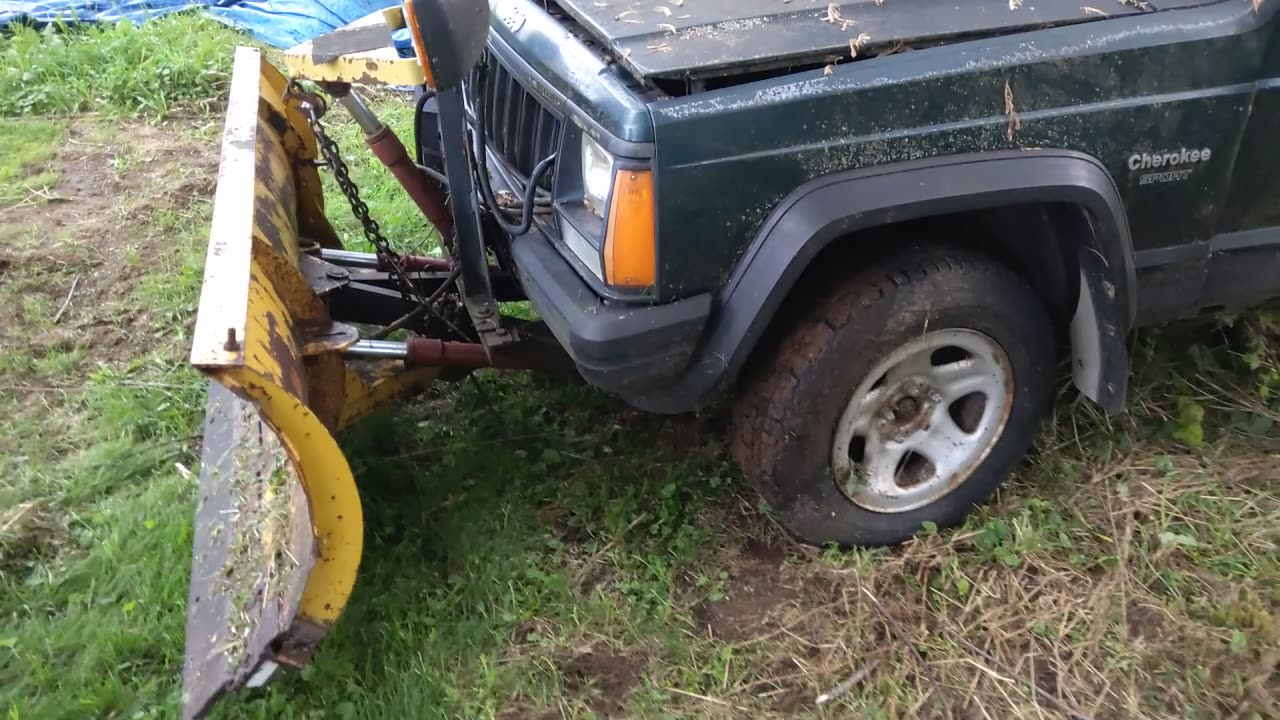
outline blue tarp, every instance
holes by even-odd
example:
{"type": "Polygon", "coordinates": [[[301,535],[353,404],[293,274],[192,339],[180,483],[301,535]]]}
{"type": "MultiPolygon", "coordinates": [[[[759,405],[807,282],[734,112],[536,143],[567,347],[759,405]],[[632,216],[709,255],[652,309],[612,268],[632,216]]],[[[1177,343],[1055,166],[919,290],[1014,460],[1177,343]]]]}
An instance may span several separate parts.
{"type": "Polygon", "coordinates": [[[344,25],[377,10],[399,4],[399,0],[103,0],[46,0],[42,2],[19,0],[0,0],[0,28],[16,21],[41,25],[57,21],[68,23],[87,22],[116,22],[124,20],[139,24],[150,18],[193,7],[204,7],[209,15],[222,22],[245,31],[258,40],[276,47],[287,48],[344,25]]]}

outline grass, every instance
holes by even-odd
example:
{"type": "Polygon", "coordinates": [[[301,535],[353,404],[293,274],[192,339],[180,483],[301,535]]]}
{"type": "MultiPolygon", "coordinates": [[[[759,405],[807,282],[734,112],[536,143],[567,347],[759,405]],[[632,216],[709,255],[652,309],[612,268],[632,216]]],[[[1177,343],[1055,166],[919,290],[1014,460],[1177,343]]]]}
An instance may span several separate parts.
{"type": "Polygon", "coordinates": [[[41,31],[20,25],[0,36],[0,117],[33,114],[64,114],[97,110],[112,115],[141,113],[158,117],[185,105],[205,110],[218,105],[230,79],[228,59],[236,43],[245,44],[245,37],[215,21],[198,14],[183,13],[158,18],[140,27],[129,23],[84,27],[50,27],[41,31]]]}
{"type": "Polygon", "coordinates": [[[57,167],[45,167],[46,162],[55,155],[58,141],[63,133],[63,122],[56,120],[30,120],[24,121],[0,120],[0,204],[6,205],[21,201],[33,194],[44,194],[58,179],[57,167]]]}
{"type": "MultiPolygon", "coordinates": [[[[352,603],[307,669],[218,707],[216,717],[575,717],[1267,717],[1274,709],[1280,562],[1275,549],[1280,334],[1272,314],[1254,313],[1227,327],[1205,323],[1142,333],[1133,340],[1135,378],[1129,414],[1109,421],[1065,387],[1035,454],[995,501],[955,531],[925,534],[901,548],[843,553],[798,547],[776,528],[722,453],[723,417],[658,418],[642,415],[585,386],[555,386],[521,375],[481,373],[369,418],[341,439],[361,486],[366,528],[365,557],[352,603]],[[853,677],[848,692],[822,708],[813,699],[853,677]]],[[[1,191],[30,202],[0,209],[0,305],[13,309],[0,329],[0,706],[6,717],[172,717],[179,701],[186,593],[204,381],[184,365],[208,222],[216,117],[198,112],[217,105],[215,82],[181,100],[198,111],[179,122],[156,125],[155,99],[51,106],[38,112],[100,108],[100,116],[10,120],[2,139],[27,155],[0,153],[1,191]],[[80,288],[54,323],[74,278],[80,288]]],[[[336,110],[329,121],[369,205],[395,243],[428,248],[420,219],[360,149],[358,133],[336,110]]],[[[137,30],[75,35],[75,42],[110,45],[116,32],[133,32],[140,43],[206,22],[184,15],[137,30]]],[[[407,138],[408,109],[390,95],[375,106],[407,138]]],[[[359,233],[341,197],[329,191],[330,212],[347,238],[359,233]]],[[[133,82],[148,88],[157,65],[144,63],[133,82]]],[[[72,37],[49,35],[37,40],[58,52],[72,37]]],[[[100,57],[99,46],[66,57],[100,57]]]]}

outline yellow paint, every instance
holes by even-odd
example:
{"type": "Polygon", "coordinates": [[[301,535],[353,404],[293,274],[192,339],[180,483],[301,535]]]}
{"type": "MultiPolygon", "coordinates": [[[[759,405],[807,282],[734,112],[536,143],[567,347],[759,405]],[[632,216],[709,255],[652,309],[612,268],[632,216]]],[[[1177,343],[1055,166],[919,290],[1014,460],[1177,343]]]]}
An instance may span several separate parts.
{"type": "Polygon", "coordinates": [[[345,370],[345,402],[337,423],[337,429],[345,428],[364,417],[378,407],[406,394],[417,390],[431,383],[439,373],[438,368],[424,368],[406,371],[400,361],[377,361],[363,363],[358,367],[347,366],[345,370]]]}
{"type": "Polygon", "coordinates": [[[392,47],[388,47],[348,54],[326,63],[314,63],[311,58],[311,45],[309,41],[287,51],[284,58],[285,65],[295,77],[320,82],[335,82],[358,83],[365,85],[393,85],[418,86],[425,83],[425,76],[416,58],[401,58],[392,47]]]}
{"type": "Polygon", "coordinates": [[[307,495],[319,557],[307,579],[299,611],[300,617],[327,628],[344,610],[355,582],[362,552],[363,534],[362,506],[350,467],[333,437],[310,410],[293,395],[261,374],[245,368],[213,373],[214,378],[256,404],[265,422],[275,429],[287,450],[307,495]]]}
{"type": "Polygon", "coordinates": [[[362,510],[353,474],[332,434],[379,406],[434,379],[434,371],[405,371],[401,365],[348,367],[338,343],[306,357],[301,329],[331,323],[326,303],[314,292],[299,269],[300,243],[317,239],[303,232],[325,222],[318,178],[314,173],[315,138],[297,108],[283,99],[285,79],[253,49],[238,49],[226,120],[208,256],[191,355],[192,364],[257,407],[264,421],[277,432],[306,494],[319,556],[304,586],[299,618],[326,628],[343,612],[356,579],[362,550],[362,510]]]}
{"type": "Polygon", "coordinates": [[[382,23],[387,29],[386,47],[346,54],[328,63],[317,63],[312,60],[311,41],[305,42],[287,50],[284,55],[284,63],[294,77],[320,82],[342,82],[372,85],[423,85],[426,81],[426,76],[416,58],[401,58],[392,45],[390,35],[394,30],[404,27],[405,21],[400,8],[394,7],[372,13],[345,26],[349,28],[382,23]]]}
{"type": "Polygon", "coordinates": [[[343,612],[355,582],[361,556],[363,532],[362,510],[354,477],[335,439],[306,404],[306,369],[295,329],[300,320],[318,320],[325,308],[309,289],[294,266],[284,263],[273,246],[258,239],[256,230],[249,261],[250,279],[242,358],[238,367],[207,368],[213,378],[255,404],[264,419],[279,435],[307,495],[319,557],[306,581],[299,613],[301,617],[326,628],[343,612]]]}

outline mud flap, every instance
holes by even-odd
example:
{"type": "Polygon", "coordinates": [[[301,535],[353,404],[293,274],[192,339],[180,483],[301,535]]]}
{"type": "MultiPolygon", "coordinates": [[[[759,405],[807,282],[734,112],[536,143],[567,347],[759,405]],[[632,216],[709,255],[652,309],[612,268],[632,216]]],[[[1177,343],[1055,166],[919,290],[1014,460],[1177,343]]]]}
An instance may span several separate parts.
{"type": "Polygon", "coordinates": [[[362,552],[363,519],[353,475],[334,434],[376,407],[433,380],[435,370],[407,370],[397,361],[348,363],[342,352],[359,338],[355,328],[333,321],[319,289],[312,287],[302,269],[308,247],[340,245],[324,214],[319,177],[315,168],[316,140],[300,112],[284,101],[285,78],[251,48],[237,50],[228,107],[203,287],[193,337],[191,363],[210,377],[195,525],[183,684],[183,717],[199,717],[222,695],[237,688],[263,684],[281,666],[302,667],[343,610],[353,587],[362,552]]]}
{"type": "Polygon", "coordinates": [[[1078,304],[1070,326],[1073,360],[1073,381],[1077,388],[1109,414],[1119,413],[1124,407],[1129,367],[1123,320],[1116,297],[1116,286],[1110,279],[1109,269],[1103,256],[1089,248],[1080,254],[1080,286],[1078,304]]]}

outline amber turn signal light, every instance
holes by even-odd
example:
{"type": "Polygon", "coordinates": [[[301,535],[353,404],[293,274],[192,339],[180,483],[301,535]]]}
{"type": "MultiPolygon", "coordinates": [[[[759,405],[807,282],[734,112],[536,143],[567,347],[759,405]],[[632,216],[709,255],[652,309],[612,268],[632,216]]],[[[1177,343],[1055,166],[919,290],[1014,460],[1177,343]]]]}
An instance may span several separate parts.
{"type": "Polygon", "coordinates": [[[421,67],[428,87],[435,88],[435,82],[430,62],[413,8],[413,0],[403,0],[403,13],[405,22],[410,31],[412,41],[418,61],[421,67]]]}
{"type": "Polygon", "coordinates": [[[616,171],[610,204],[604,252],[605,281],[614,287],[645,288],[656,283],[656,259],[653,180],[651,170],[629,170],[624,168],[616,171]]]}

